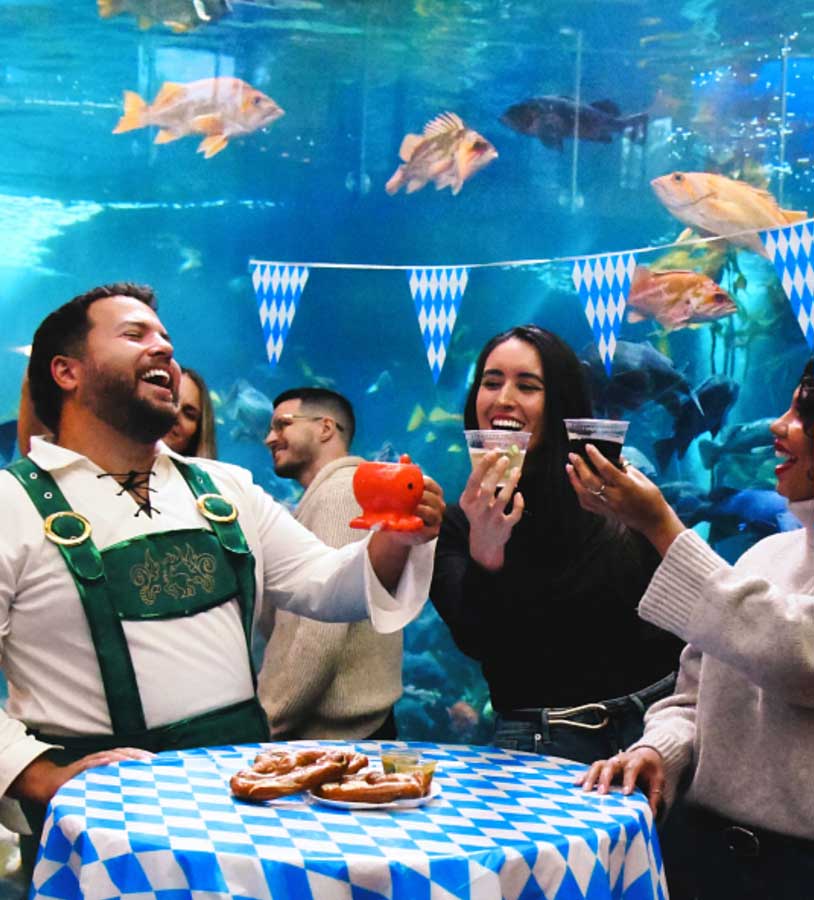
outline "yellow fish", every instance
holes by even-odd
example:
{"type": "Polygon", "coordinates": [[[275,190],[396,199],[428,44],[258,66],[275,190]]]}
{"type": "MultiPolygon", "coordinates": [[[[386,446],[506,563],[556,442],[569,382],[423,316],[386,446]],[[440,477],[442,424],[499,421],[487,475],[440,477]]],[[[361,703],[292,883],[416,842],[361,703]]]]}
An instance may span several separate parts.
{"type": "Polygon", "coordinates": [[[407,425],[407,431],[410,432],[417,430],[423,423],[426,417],[425,411],[420,404],[416,404],[413,410],[407,425]]]}
{"type": "Polygon", "coordinates": [[[457,413],[451,413],[436,405],[430,412],[428,418],[431,423],[440,423],[463,422],[463,414],[457,413]]]}
{"type": "Polygon", "coordinates": [[[124,113],[112,133],[120,133],[152,125],[161,127],[154,141],[159,144],[170,142],[194,133],[208,135],[197,148],[207,159],[224,149],[230,138],[247,134],[264,127],[282,116],[284,112],[273,100],[241,79],[230,77],[220,77],[199,80],[185,84],[165,82],[152,104],[148,104],[136,92],[124,91],[124,113]]]}
{"type": "Polygon", "coordinates": [[[493,145],[476,131],[467,127],[459,116],[447,111],[426,124],[423,134],[408,134],[404,137],[399,152],[402,163],[384,186],[388,194],[396,194],[404,185],[408,194],[423,188],[430,181],[434,181],[437,190],[450,187],[454,196],[459,193],[466,180],[498,156],[497,152],[493,145]]]}
{"type": "Polygon", "coordinates": [[[683,222],[712,234],[726,237],[731,243],[750,249],[767,258],[767,254],[757,233],[734,234],[738,232],[750,232],[782,226],[809,218],[807,212],[781,209],[771,194],[741,181],[706,172],[675,172],[654,179],[651,184],[658,198],[674,216],[683,222]]]}

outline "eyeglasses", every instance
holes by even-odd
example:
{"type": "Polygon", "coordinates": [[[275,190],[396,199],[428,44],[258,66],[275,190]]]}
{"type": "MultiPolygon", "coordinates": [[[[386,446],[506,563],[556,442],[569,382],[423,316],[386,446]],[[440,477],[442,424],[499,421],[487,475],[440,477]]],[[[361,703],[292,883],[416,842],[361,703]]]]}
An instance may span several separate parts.
{"type": "Polygon", "coordinates": [[[340,432],[344,432],[344,428],[335,418],[325,415],[289,414],[283,414],[271,420],[270,426],[270,430],[277,434],[281,434],[285,429],[293,424],[295,420],[306,420],[315,421],[327,418],[334,422],[337,428],[340,432]]]}

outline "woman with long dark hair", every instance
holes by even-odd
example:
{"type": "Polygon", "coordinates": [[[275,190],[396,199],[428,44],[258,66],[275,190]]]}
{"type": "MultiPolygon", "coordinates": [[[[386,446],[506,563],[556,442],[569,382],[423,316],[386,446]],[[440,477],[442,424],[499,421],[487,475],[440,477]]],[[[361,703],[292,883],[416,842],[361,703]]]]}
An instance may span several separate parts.
{"type": "Polygon", "coordinates": [[[480,662],[497,716],[496,745],[592,762],[601,747],[614,754],[641,734],[644,711],[650,703],[671,693],[681,645],[677,639],[640,621],[635,610],[659,558],[644,538],[581,507],[566,475],[568,444],[563,418],[591,416],[591,401],[578,358],[556,334],[527,324],[494,336],[481,352],[465,408],[465,428],[529,431],[532,435],[523,468],[501,479],[507,460],[491,451],[473,470],[457,506],[447,507],[437,549],[431,599],[463,652],[480,662]]]}

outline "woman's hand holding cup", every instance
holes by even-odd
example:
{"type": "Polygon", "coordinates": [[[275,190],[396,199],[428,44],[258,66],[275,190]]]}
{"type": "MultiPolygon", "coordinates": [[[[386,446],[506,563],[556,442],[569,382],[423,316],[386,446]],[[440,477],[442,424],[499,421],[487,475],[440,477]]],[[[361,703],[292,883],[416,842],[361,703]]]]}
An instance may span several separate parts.
{"type": "Polygon", "coordinates": [[[524,509],[523,496],[515,490],[521,474],[521,467],[516,467],[503,476],[510,464],[509,458],[499,450],[489,450],[474,466],[460,499],[460,505],[469,520],[470,528],[469,544],[471,558],[489,571],[497,571],[502,568],[504,560],[504,548],[514,527],[521,517],[524,509]]]}
{"type": "Polygon", "coordinates": [[[584,448],[591,466],[576,453],[569,453],[566,469],[570,481],[583,508],[592,512],[620,520],[629,527],[642,533],[663,556],[673,539],[686,528],[665,500],[658,487],[643,474],[628,463],[623,462],[620,468],[610,461],[591,443],[584,448]]]}

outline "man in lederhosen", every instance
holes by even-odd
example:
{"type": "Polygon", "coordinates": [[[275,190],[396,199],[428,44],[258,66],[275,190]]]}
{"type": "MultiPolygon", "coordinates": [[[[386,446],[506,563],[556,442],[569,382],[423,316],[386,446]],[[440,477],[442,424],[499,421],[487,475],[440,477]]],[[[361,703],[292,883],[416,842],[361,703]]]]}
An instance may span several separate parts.
{"type": "Polygon", "coordinates": [[[175,420],[180,372],[150,289],[130,284],[111,284],[78,296],[49,315],[35,333],[28,373],[35,413],[56,437],[51,443],[34,437],[30,454],[0,474],[0,651],[10,693],[5,715],[0,712],[0,815],[23,831],[27,829],[11,799],[19,800],[33,836],[21,840],[24,866],[30,874],[46,804],[63,783],[83,769],[163,750],[268,739],[267,720],[257,701],[249,648],[256,601],[333,622],[369,617],[382,632],[400,629],[418,612],[428,592],[433,550],[443,505],[440,489],[430,478],[418,511],[426,526],[412,535],[383,532],[337,550],[326,547],[255,484],[247,470],[210,460],[189,461],[171,452],[160,440],[175,420]]]}

